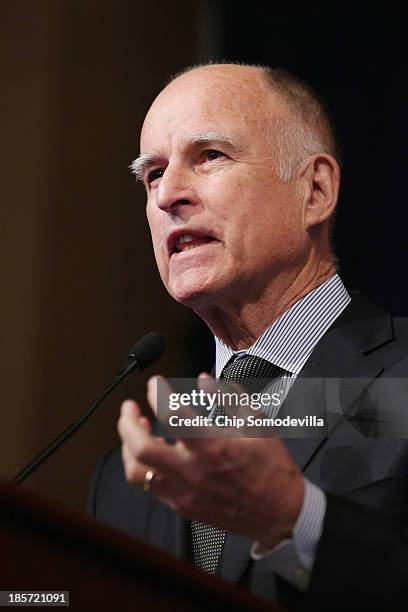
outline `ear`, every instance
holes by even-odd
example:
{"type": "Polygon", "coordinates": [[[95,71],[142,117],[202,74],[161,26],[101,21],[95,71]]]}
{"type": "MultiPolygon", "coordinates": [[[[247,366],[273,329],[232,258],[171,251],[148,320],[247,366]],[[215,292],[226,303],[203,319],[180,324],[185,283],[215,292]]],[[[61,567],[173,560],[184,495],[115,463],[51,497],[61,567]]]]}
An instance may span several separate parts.
{"type": "Polygon", "coordinates": [[[322,223],[330,218],[334,211],[336,206],[338,197],[340,180],[340,171],[339,166],[335,158],[327,154],[321,154],[310,157],[301,164],[298,173],[298,184],[302,191],[303,207],[303,218],[304,228],[308,230],[322,223]]]}

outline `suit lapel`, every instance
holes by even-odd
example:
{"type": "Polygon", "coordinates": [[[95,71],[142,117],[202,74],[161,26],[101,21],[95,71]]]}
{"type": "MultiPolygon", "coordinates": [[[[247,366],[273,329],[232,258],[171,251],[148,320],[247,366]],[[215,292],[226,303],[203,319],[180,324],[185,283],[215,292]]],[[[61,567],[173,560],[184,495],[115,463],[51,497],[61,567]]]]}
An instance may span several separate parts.
{"type": "MultiPolygon", "coordinates": [[[[377,349],[393,340],[394,336],[390,317],[360,293],[355,293],[349,307],[348,307],[319,342],[299,375],[299,382],[293,385],[293,396],[295,396],[297,387],[302,385],[301,379],[325,379],[321,383],[325,387],[322,391],[325,407],[328,402],[324,401],[330,396],[329,385],[331,390],[336,388],[341,407],[338,411],[327,410],[327,434],[319,438],[286,438],[285,442],[299,468],[304,470],[330,435],[334,435],[337,427],[342,420],[347,417],[355,401],[372,380],[380,375],[384,368],[381,360],[376,353],[377,349]]],[[[282,409],[283,416],[290,410],[290,415],[299,416],[306,414],[295,410],[304,408],[306,402],[291,401],[292,390],[282,409]]]]}

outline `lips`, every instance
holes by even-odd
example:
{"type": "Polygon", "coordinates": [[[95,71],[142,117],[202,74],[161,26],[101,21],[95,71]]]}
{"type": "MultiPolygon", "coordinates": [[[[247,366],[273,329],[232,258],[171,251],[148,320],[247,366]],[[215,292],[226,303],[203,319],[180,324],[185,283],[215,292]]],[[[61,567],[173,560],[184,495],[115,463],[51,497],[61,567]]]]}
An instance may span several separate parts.
{"type": "Polygon", "coordinates": [[[186,252],[204,245],[216,239],[204,232],[193,230],[179,230],[172,233],[168,240],[168,248],[170,257],[175,254],[186,252]]]}

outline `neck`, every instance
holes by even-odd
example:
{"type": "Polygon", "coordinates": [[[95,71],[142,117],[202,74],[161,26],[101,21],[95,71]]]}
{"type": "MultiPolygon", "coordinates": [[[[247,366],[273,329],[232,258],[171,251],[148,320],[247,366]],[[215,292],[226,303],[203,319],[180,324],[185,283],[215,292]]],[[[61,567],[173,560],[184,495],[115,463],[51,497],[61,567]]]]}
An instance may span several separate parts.
{"type": "Polygon", "coordinates": [[[216,304],[207,304],[194,308],[195,312],[203,319],[214,335],[220,338],[223,342],[234,350],[241,350],[250,347],[266,329],[295,303],[314,289],[322,284],[334,275],[336,271],[332,258],[325,260],[321,260],[316,266],[305,265],[299,270],[286,271],[276,277],[255,296],[248,297],[249,293],[245,293],[246,297],[242,299],[243,291],[234,299],[230,298],[216,304]]]}

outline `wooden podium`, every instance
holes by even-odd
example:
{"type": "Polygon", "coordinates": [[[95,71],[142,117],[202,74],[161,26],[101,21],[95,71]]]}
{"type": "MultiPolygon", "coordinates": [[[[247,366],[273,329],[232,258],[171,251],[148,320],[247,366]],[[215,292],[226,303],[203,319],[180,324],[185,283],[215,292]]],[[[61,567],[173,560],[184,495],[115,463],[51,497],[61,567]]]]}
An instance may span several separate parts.
{"type": "Polygon", "coordinates": [[[204,575],[188,565],[174,558],[82,514],[71,511],[58,504],[48,501],[14,485],[0,483],[0,553],[1,557],[0,590],[21,591],[70,591],[70,609],[91,612],[163,611],[168,612],[231,610],[235,612],[254,611],[277,612],[277,608],[253,597],[250,593],[211,576],[204,575]]]}

